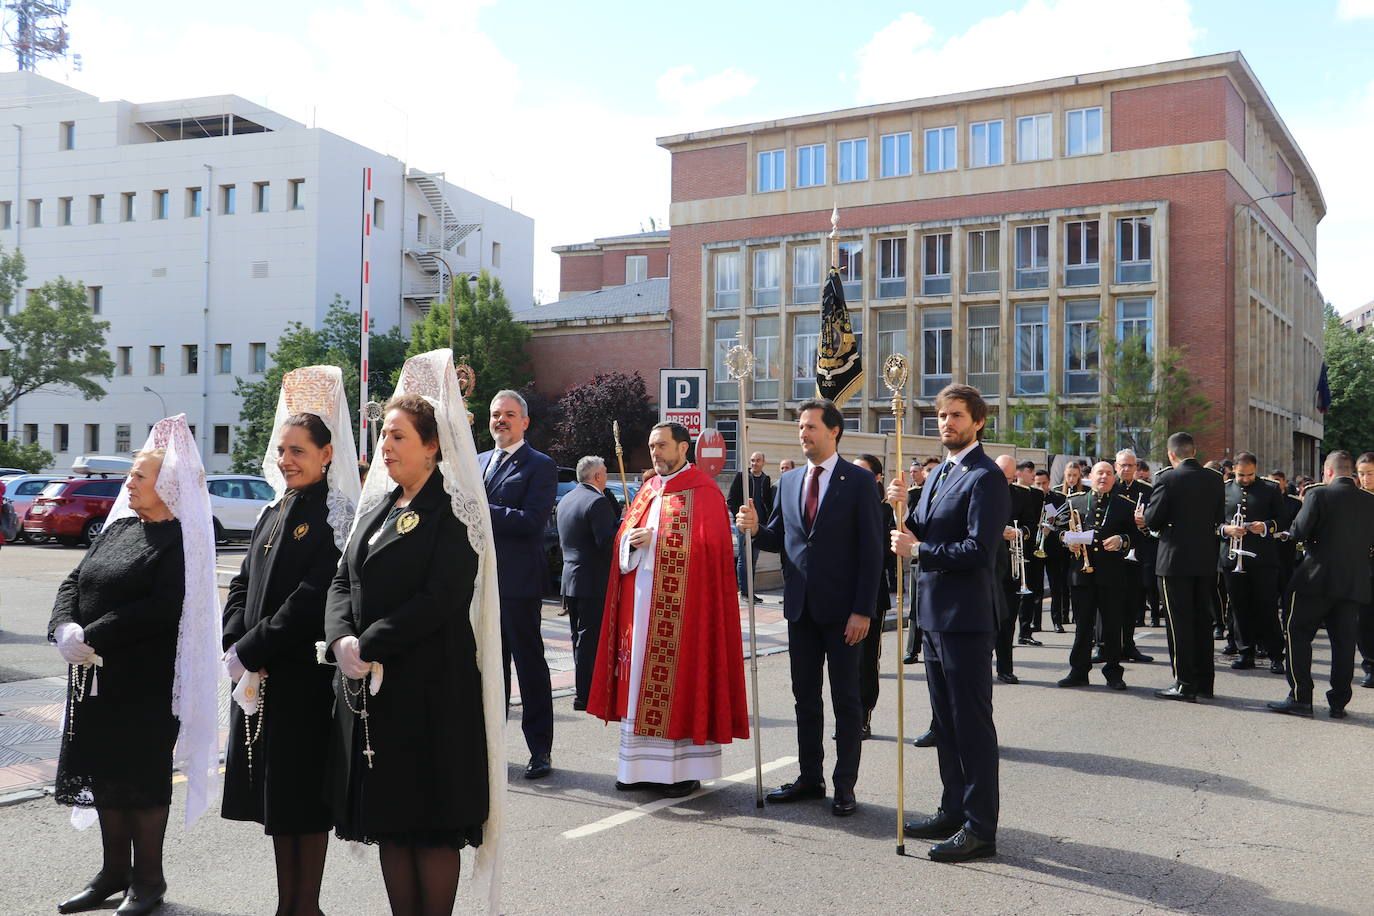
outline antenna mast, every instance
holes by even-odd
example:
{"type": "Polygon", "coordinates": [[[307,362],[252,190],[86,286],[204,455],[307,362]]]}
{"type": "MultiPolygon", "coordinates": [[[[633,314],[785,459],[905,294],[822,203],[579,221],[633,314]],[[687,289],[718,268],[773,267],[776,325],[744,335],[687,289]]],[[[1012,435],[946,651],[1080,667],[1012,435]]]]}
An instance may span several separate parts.
{"type": "Polygon", "coordinates": [[[70,6],[69,0],[54,2],[47,0],[11,0],[4,5],[14,15],[4,25],[3,44],[15,52],[19,71],[35,71],[39,61],[66,59],[69,35],[65,18],[70,6]]]}

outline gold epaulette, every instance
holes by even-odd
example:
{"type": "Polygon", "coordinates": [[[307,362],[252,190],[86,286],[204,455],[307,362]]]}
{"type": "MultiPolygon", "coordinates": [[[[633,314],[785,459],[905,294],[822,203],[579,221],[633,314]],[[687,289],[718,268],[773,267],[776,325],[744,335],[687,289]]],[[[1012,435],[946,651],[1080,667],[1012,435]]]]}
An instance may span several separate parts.
{"type": "Polygon", "coordinates": [[[1118,492],[1114,492],[1114,495],[1120,498],[1133,508],[1133,510],[1137,503],[1124,494],[1118,492]]]}
{"type": "Polygon", "coordinates": [[[1153,489],[1153,482],[1137,479],[1133,482],[1136,484],[1145,487],[1149,489],[1153,489]]]}

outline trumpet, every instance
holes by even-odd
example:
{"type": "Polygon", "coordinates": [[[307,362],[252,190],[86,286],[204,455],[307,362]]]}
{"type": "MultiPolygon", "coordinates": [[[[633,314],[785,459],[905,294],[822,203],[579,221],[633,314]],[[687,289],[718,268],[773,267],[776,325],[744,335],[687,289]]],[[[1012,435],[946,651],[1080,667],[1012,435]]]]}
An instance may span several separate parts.
{"type": "Polygon", "coordinates": [[[1022,532],[1018,528],[1016,537],[1010,543],[1011,562],[1012,566],[1011,573],[1013,579],[1018,581],[1022,584],[1017,594],[1025,596],[1033,594],[1031,590],[1027,587],[1026,578],[1025,556],[1022,532]]]}
{"type": "MultiPolygon", "coordinates": [[[[1077,557],[1080,551],[1083,561],[1081,572],[1090,574],[1094,572],[1091,562],[1088,549],[1082,545],[1072,545],[1071,548],[1077,557]]],[[[1070,507],[1069,532],[1081,533],[1083,529],[1081,516],[1077,509],[1070,507]]]]}
{"type": "Polygon", "coordinates": [[[1048,534],[1062,515],[1067,503],[1062,504],[1058,509],[1054,509],[1048,502],[1042,509],[1042,515],[1035,547],[1033,554],[1036,558],[1043,559],[1048,558],[1045,549],[1045,543],[1048,534]]]}
{"type": "MultiPolygon", "coordinates": [[[[1138,494],[1135,501],[1134,506],[1133,516],[1140,517],[1143,499],[1142,495],[1138,494]]],[[[1139,562],[1136,553],[1136,549],[1133,544],[1124,559],[1129,562],[1139,562]]]]}
{"type": "MultiPolygon", "coordinates": [[[[1244,532],[1242,534],[1229,537],[1229,543],[1228,558],[1235,561],[1234,573],[1240,574],[1245,572],[1243,564],[1245,556],[1255,556],[1254,553],[1243,549],[1244,532]]],[[[1244,528],[1246,524],[1242,509],[1238,508],[1230,523],[1233,526],[1244,528]]]]}

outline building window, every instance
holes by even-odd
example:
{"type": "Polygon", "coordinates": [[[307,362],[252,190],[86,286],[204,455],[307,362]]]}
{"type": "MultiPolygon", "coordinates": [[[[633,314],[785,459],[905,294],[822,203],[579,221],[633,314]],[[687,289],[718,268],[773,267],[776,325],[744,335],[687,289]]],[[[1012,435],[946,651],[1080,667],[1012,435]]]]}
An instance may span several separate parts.
{"type": "Polygon", "coordinates": [[[203,189],[199,187],[186,188],[186,216],[192,218],[201,216],[203,209],[203,189]]]}
{"type": "Polygon", "coordinates": [[[1073,425],[1072,431],[1068,445],[1071,451],[1076,450],[1078,455],[1094,455],[1098,454],[1097,429],[1098,424],[1096,414],[1090,411],[1077,410],[1070,412],[1070,421],[1073,425]]]}
{"type": "Polygon", "coordinates": [[[103,305],[103,286],[87,286],[86,290],[88,306],[93,314],[98,315],[102,313],[103,305]]]}
{"type": "Polygon", "coordinates": [[[117,424],[115,427],[115,450],[116,454],[123,455],[131,453],[131,428],[130,424],[117,424]]]}
{"type": "Polygon", "coordinates": [[[1052,119],[1049,113],[1017,118],[1017,159],[1021,162],[1048,159],[1052,157],[1052,119]]]}
{"type": "Polygon", "coordinates": [[[1121,283],[1151,282],[1152,276],[1152,232],[1151,217],[1140,216],[1117,220],[1117,249],[1116,282],[1121,283]]]}
{"type": "Polygon", "coordinates": [[[1084,221],[1070,221],[1065,224],[1065,262],[1064,281],[1066,286],[1076,286],[1095,285],[1099,282],[1099,223],[1096,219],[1084,221]]]}
{"type": "Polygon", "coordinates": [[[838,181],[842,183],[867,180],[868,176],[867,147],[867,138],[857,138],[848,140],[840,140],[837,145],[838,167],[838,181]]]}
{"type": "Polygon", "coordinates": [[[148,371],[149,375],[158,376],[165,374],[165,365],[163,356],[164,350],[164,346],[149,346],[149,362],[148,371]]]}
{"type": "Polygon", "coordinates": [[[1047,391],[1048,371],[1048,307],[1044,303],[1017,305],[1016,312],[1015,368],[1015,393],[1021,395],[1043,394],[1047,391]]]}
{"type": "Polygon", "coordinates": [[[826,184],[826,147],[822,144],[797,147],[797,174],[796,178],[797,188],[819,186],[826,184]]]}
{"type": "Polygon", "coordinates": [[[737,457],[737,420],[723,420],[716,420],[715,427],[724,440],[726,452],[724,470],[738,470],[737,457]]]}
{"type": "Polygon", "coordinates": [[[904,237],[879,239],[879,270],[877,298],[903,298],[907,295],[906,241],[904,237]]]}
{"type": "Polygon", "coordinates": [[[1070,110],[1066,114],[1066,139],[1065,148],[1067,156],[1102,153],[1102,108],[1096,107],[1070,110]]]}
{"type": "Polygon", "coordinates": [[[270,182],[265,181],[253,183],[253,204],[254,212],[268,212],[270,207],[270,182]]]}
{"type": "Polygon", "coordinates": [[[232,373],[232,344],[218,344],[216,347],[216,374],[228,374],[232,373]]]}
{"type": "Polygon", "coordinates": [[[922,312],[922,365],[921,396],[929,398],[937,395],[942,388],[952,381],[952,317],[950,308],[927,309],[922,312]]]}
{"type": "Polygon", "coordinates": [[[877,336],[877,356],[875,365],[878,371],[873,372],[875,397],[883,397],[889,393],[883,381],[881,368],[889,357],[895,354],[904,354],[908,351],[907,344],[907,315],[905,309],[879,311],[876,318],[877,336]]]}
{"type": "Polygon", "coordinates": [[[885,178],[911,175],[911,132],[884,135],[880,139],[880,177],[885,178]]]}
{"type": "Polygon", "coordinates": [[[1117,340],[1124,342],[1129,339],[1137,337],[1143,339],[1146,352],[1153,351],[1153,298],[1124,298],[1117,301],[1117,325],[1116,332],[1117,340]]]}
{"type": "Polygon", "coordinates": [[[1019,433],[1028,434],[1030,438],[1030,447],[1048,449],[1049,445],[1048,441],[1047,418],[1046,410],[1032,409],[1018,412],[1014,415],[1014,429],[1019,433]]]}
{"type": "Polygon", "coordinates": [[[720,403],[735,402],[739,400],[738,382],[730,378],[726,365],[726,356],[729,350],[738,343],[738,336],[740,325],[738,318],[713,322],[713,366],[712,370],[713,390],[712,400],[720,403]]]}
{"type": "Polygon", "coordinates": [[[7,230],[13,228],[13,207],[12,202],[7,200],[0,202],[0,229],[7,230]]]}
{"type": "Polygon", "coordinates": [[[751,304],[755,306],[771,306],[780,304],[780,296],[781,250],[776,248],[755,250],[753,254],[752,299],[751,304]]]}
{"type": "Polygon", "coordinates": [[[126,346],[117,347],[117,371],[119,375],[124,376],[132,375],[132,347],[126,346]]]}
{"type": "Polygon", "coordinates": [[[978,388],[983,395],[995,395],[999,392],[1000,372],[1000,306],[992,305],[968,308],[967,317],[968,360],[967,373],[968,384],[978,388]]]}
{"type": "Polygon", "coordinates": [[[952,233],[940,233],[923,236],[922,295],[928,296],[949,295],[951,287],[950,266],[952,233]]]}
{"type": "Polygon", "coordinates": [[[198,374],[199,370],[199,350],[198,345],[183,345],[182,352],[183,374],[190,375],[198,374]]]}
{"type": "Polygon", "coordinates": [[[755,401],[777,401],[779,394],[779,384],[781,369],[781,358],[780,337],[781,319],[777,317],[763,317],[754,320],[753,352],[756,360],[754,369],[752,394],[751,399],[755,401]]]}
{"type": "Polygon", "coordinates": [[[72,226],[73,198],[69,197],[59,197],[58,224],[61,226],[72,226]]]}
{"type": "Polygon", "coordinates": [[[23,444],[28,445],[37,444],[38,438],[38,424],[34,423],[25,423],[23,426],[23,444]]]}
{"type": "Polygon", "coordinates": [[[373,205],[373,214],[372,223],[374,229],[380,229],[384,228],[385,207],[384,201],[379,198],[374,198],[373,205]]]}
{"type": "Polygon", "coordinates": [[[1003,135],[1003,120],[995,120],[970,124],[970,166],[981,167],[1003,164],[1004,158],[1003,135]]]}
{"type": "Polygon", "coordinates": [[[793,250],[793,263],[794,273],[792,287],[793,302],[797,304],[809,304],[818,303],[820,299],[822,269],[821,264],[821,247],[817,245],[799,246],[793,250]]]}
{"type": "Polygon", "coordinates": [[[781,149],[772,150],[759,152],[757,158],[757,191],[761,193],[783,190],[786,186],[785,171],[785,150],[781,149]]]}
{"type": "Polygon", "coordinates": [[[249,343],[250,349],[250,371],[255,374],[263,374],[266,370],[267,355],[266,344],[262,342],[249,343]]]}
{"type": "Polygon", "coordinates": [[[69,439],[69,426],[65,423],[54,424],[53,431],[53,441],[54,451],[61,453],[65,453],[69,451],[70,446],[69,439]]]}
{"type": "Polygon", "coordinates": [[[29,205],[29,213],[28,224],[29,228],[37,229],[42,227],[42,199],[30,199],[28,203],[29,205]]]}
{"type": "Polygon", "coordinates": [[[301,210],[305,209],[304,193],[305,179],[290,179],[288,182],[288,205],[290,210],[301,210]]]}
{"type": "Polygon", "coordinates": [[[925,172],[933,172],[951,170],[957,168],[957,135],[955,126],[928,129],[924,132],[925,152],[925,172]]]}
{"type": "Polygon", "coordinates": [[[169,192],[164,189],[162,190],[155,190],[153,193],[154,199],[153,220],[165,220],[169,218],[169,192]]]}
{"type": "Polygon", "coordinates": [[[920,435],[928,437],[938,437],[939,433],[938,416],[932,415],[922,415],[920,418],[920,435]]]}
{"type": "Polygon", "coordinates": [[[793,331],[793,380],[792,399],[801,400],[814,396],[816,392],[815,377],[819,339],[820,319],[818,315],[804,315],[795,317],[793,331]]]}
{"type": "Polygon", "coordinates": [[[1049,224],[1038,225],[1017,227],[1015,236],[1016,254],[1015,288],[1021,289],[1047,288],[1049,271],[1048,238],[1049,224]]]}
{"type": "Polygon", "coordinates": [[[740,256],[738,252],[725,252],[715,255],[715,288],[714,307],[719,310],[728,309],[738,309],[740,302],[740,256]]]}
{"type": "Polygon", "coordinates": [[[237,192],[236,185],[228,184],[220,187],[221,203],[221,213],[225,215],[232,215],[236,213],[237,203],[237,192]]]}
{"type": "Polygon", "coordinates": [[[89,454],[100,452],[100,424],[85,424],[85,452],[89,454]]]}
{"type": "Polygon", "coordinates": [[[847,302],[859,301],[863,295],[863,242],[842,242],[837,245],[838,270],[847,302]]]}
{"type": "MultiPolygon", "coordinates": [[[[491,263],[493,267],[498,268],[501,266],[501,243],[494,241],[491,244],[491,263]]],[[[295,209],[301,209],[298,207],[295,209]]]]}
{"type": "Polygon", "coordinates": [[[90,209],[89,223],[94,225],[103,223],[103,209],[104,195],[91,195],[89,199],[90,209]]]}
{"type": "Polygon", "coordinates": [[[1099,330],[1100,308],[1097,300],[1068,301],[1065,305],[1065,374],[1064,389],[1066,394],[1092,394],[1098,392],[1099,342],[1099,330]]]}
{"type": "Polygon", "coordinates": [[[229,446],[230,440],[230,429],[228,425],[215,425],[213,428],[213,453],[217,455],[227,455],[230,450],[229,446]]]}
{"type": "Polygon", "coordinates": [[[121,194],[121,221],[126,222],[131,222],[136,220],[136,202],[137,198],[135,192],[125,192],[121,194]]]}
{"type": "Polygon", "coordinates": [[[892,416],[884,416],[880,415],[878,419],[878,433],[884,435],[896,434],[896,418],[892,416]]]}
{"type": "Polygon", "coordinates": [[[976,230],[968,232],[968,267],[966,291],[972,293],[991,292],[1000,290],[1000,230],[976,230]]]}
{"type": "Polygon", "coordinates": [[[75,123],[71,121],[60,122],[59,131],[59,150],[64,151],[75,149],[75,123]]]}
{"type": "Polygon", "coordinates": [[[644,255],[630,255],[625,258],[625,284],[629,284],[642,282],[647,280],[647,266],[648,258],[644,255]]]}

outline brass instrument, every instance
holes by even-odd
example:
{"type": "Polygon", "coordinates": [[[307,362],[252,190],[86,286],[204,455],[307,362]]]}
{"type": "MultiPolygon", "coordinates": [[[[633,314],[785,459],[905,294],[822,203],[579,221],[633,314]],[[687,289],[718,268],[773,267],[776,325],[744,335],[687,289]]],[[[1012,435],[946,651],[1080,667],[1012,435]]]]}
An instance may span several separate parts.
{"type": "Polygon", "coordinates": [[[1011,573],[1013,579],[1020,581],[1021,585],[1018,594],[1023,596],[1032,594],[1026,583],[1026,573],[1023,534],[1018,527],[1015,537],[1010,543],[1011,562],[1012,566],[1011,573]]]}
{"type": "MultiPolygon", "coordinates": [[[[1070,549],[1077,556],[1081,554],[1083,561],[1081,572],[1090,574],[1094,572],[1090,559],[1089,551],[1085,545],[1071,545],[1070,549]]],[[[1083,529],[1081,514],[1074,508],[1070,507],[1069,531],[1075,533],[1081,533],[1083,529]]]]}
{"type": "Polygon", "coordinates": [[[1050,503],[1046,502],[1042,509],[1042,515],[1036,542],[1036,547],[1033,554],[1036,558],[1043,559],[1048,558],[1045,549],[1045,544],[1048,534],[1068,506],[1067,501],[1055,510],[1050,503]]]}
{"type": "MultiPolygon", "coordinates": [[[[1129,562],[1139,562],[1136,553],[1136,549],[1133,544],[1124,559],[1129,562]]],[[[1138,494],[1135,500],[1134,505],[1133,516],[1138,516],[1140,513],[1140,508],[1143,500],[1143,496],[1138,494]]]]}
{"type": "MultiPolygon", "coordinates": [[[[1244,556],[1255,556],[1254,552],[1243,550],[1244,531],[1240,535],[1228,537],[1229,545],[1228,558],[1235,561],[1234,573],[1240,574],[1245,572],[1243,564],[1244,556]]],[[[1244,528],[1246,524],[1242,508],[1238,508],[1230,523],[1233,526],[1244,528]]]]}

